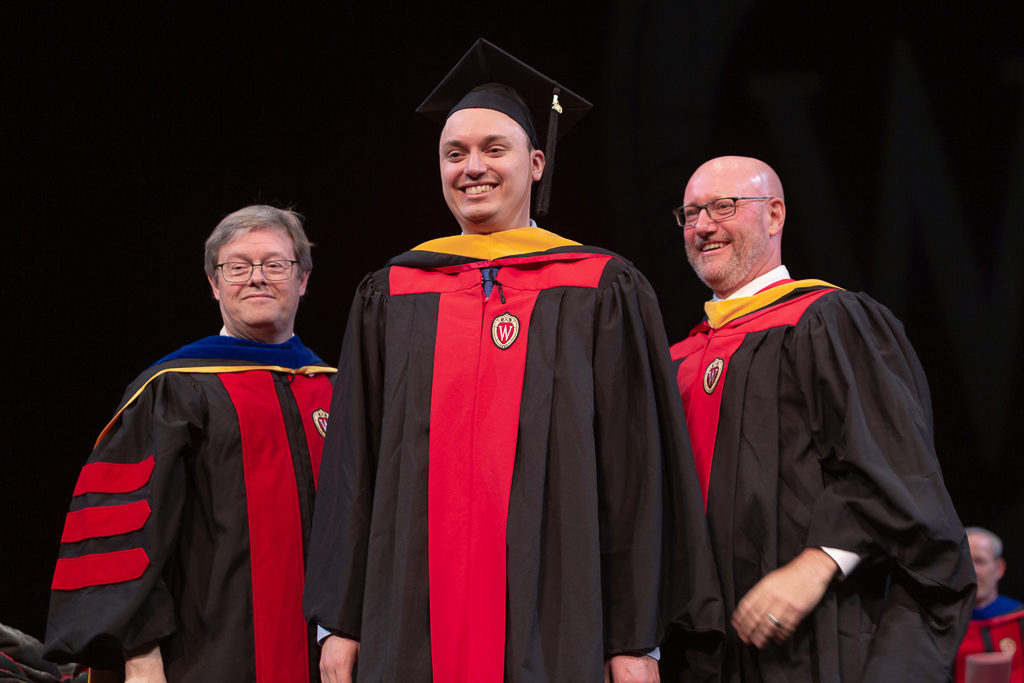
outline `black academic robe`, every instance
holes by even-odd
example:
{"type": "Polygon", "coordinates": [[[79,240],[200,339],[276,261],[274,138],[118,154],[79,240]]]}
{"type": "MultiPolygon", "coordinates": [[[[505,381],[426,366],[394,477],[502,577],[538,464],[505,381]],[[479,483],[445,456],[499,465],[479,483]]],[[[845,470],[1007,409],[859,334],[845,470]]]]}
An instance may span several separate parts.
{"type": "Polygon", "coordinates": [[[972,604],[974,576],[964,532],[945,488],[933,444],[931,405],[925,375],[899,321],[885,308],[864,295],[848,293],[818,281],[784,282],[752,297],[706,305],[710,317],[672,350],[706,503],[709,530],[717,559],[727,617],[759,578],[791,560],[806,547],[831,547],[855,552],[864,558],[847,578],[833,582],[823,599],[786,642],[759,650],[742,644],[731,627],[726,637],[723,680],[749,682],[945,681],[965,628],[972,604]]]}
{"type": "Polygon", "coordinates": [[[678,395],[673,384],[667,346],[655,295],[642,275],[618,256],[532,228],[442,239],[398,256],[361,283],[352,306],[342,353],[314,523],[304,605],[310,621],[360,641],[358,681],[601,681],[604,660],[612,654],[648,652],[662,641],[668,621],[690,635],[722,629],[721,609],[678,395]]]}
{"type": "Polygon", "coordinates": [[[120,668],[123,654],[159,641],[168,681],[298,682],[318,679],[318,648],[301,612],[301,594],[314,495],[334,372],[295,338],[284,344],[263,344],[224,337],[208,337],[178,351],[142,373],[127,390],[119,410],[100,437],[77,482],[65,526],[52,588],[46,639],[47,656],[57,661],[76,661],[98,668],[120,668]]]}

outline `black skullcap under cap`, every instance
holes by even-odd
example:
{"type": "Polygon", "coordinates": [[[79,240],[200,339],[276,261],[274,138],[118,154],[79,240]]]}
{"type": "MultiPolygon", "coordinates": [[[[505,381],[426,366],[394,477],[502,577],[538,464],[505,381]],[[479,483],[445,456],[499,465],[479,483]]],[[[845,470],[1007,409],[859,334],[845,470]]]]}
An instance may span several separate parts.
{"type": "Polygon", "coordinates": [[[535,148],[542,147],[534,123],[534,117],[548,116],[544,147],[546,161],[544,174],[540,182],[537,212],[542,215],[546,214],[550,199],[551,179],[554,169],[555,144],[558,137],[565,133],[592,107],[591,103],[483,38],[477,40],[435,89],[415,110],[442,125],[453,112],[469,108],[487,108],[506,114],[522,127],[535,148]]]}

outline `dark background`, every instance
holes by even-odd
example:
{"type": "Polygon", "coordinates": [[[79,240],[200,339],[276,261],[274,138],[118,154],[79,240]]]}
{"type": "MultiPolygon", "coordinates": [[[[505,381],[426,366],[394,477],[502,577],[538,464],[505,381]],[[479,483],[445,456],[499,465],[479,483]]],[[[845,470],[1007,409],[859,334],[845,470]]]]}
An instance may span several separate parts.
{"type": "Polygon", "coordinates": [[[294,206],[307,216],[316,267],[296,325],[304,341],[331,362],[337,358],[351,294],[363,274],[420,241],[458,231],[441,198],[436,159],[437,128],[412,111],[478,35],[489,39],[594,101],[596,107],[559,146],[552,212],[541,224],[568,237],[616,250],[637,263],[654,283],[673,342],[698,321],[707,292],[685,263],[681,231],[670,216],[693,169],[709,157],[730,153],[758,156],[776,167],[788,191],[785,261],[795,277],[816,277],[874,295],[903,319],[931,380],[938,450],[949,489],[964,523],[988,526],[1005,538],[1010,566],[1003,592],[1024,598],[1024,520],[1019,443],[1024,233],[1024,25],[1009,10],[864,3],[835,10],[804,3],[590,2],[445,3],[408,10],[398,3],[255,6],[153,0],[130,7],[38,3],[4,11],[2,112],[6,260],[7,397],[0,583],[0,620],[42,637],[50,581],[70,492],[97,433],[112,413],[126,384],[147,365],[186,342],[218,331],[221,321],[202,273],[202,241],[223,215],[253,202],[294,206]]]}

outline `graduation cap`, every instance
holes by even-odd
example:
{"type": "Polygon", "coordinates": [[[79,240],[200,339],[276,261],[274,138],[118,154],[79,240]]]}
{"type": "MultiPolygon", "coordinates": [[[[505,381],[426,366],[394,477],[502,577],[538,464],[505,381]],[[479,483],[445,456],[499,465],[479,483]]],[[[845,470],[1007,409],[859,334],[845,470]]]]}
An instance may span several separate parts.
{"type": "Polygon", "coordinates": [[[488,108],[506,114],[522,127],[535,148],[541,148],[541,138],[537,135],[534,120],[543,121],[547,116],[547,127],[543,146],[546,160],[545,171],[540,182],[537,212],[542,215],[546,214],[549,203],[557,139],[571,128],[592,106],[588,101],[491,43],[481,38],[477,40],[434,90],[417,108],[417,112],[443,125],[449,116],[456,111],[469,108],[488,108]]]}

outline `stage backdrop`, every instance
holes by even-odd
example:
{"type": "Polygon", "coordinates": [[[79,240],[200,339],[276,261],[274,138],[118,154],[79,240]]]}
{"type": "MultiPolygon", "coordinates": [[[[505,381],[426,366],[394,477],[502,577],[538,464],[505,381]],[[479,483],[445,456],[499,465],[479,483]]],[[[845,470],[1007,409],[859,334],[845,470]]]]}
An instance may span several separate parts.
{"type": "Polygon", "coordinates": [[[588,2],[417,5],[412,14],[394,2],[224,7],[168,0],[128,8],[40,3],[5,10],[3,136],[8,245],[6,463],[3,482],[7,558],[0,569],[0,620],[41,636],[62,521],[79,468],[132,377],[163,354],[221,326],[202,271],[202,240],[224,214],[255,201],[295,207],[307,216],[316,264],[296,328],[306,343],[332,362],[338,355],[350,298],[361,276],[415,243],[457,230],[440,197],[435,128],[412,111],[477,36],[488,38],[593,100],[595,108],[559,146],[552,213],[540,224],[569,237],[617,250],[647,272],[658,292],[671,340],[680,339],[699,319],[706,292],[685,263],[681,231],[670,216],[694,167],[713,155],[747,153],[774,165],[787,189],[784,259],[796,277],[816,277],[871,294],[901,317],[931,379],[938,447],[947,483],[963,521],[1003,533],[1010,565],[1004,592],[1024,597],[1024,540],[1013,531],[1024,525],[1020,478],[1022,248],[1024,244],[1024,61],[1020,22],[1004,13],[889,2],[796,11],[792,3],[588,2]]]}

